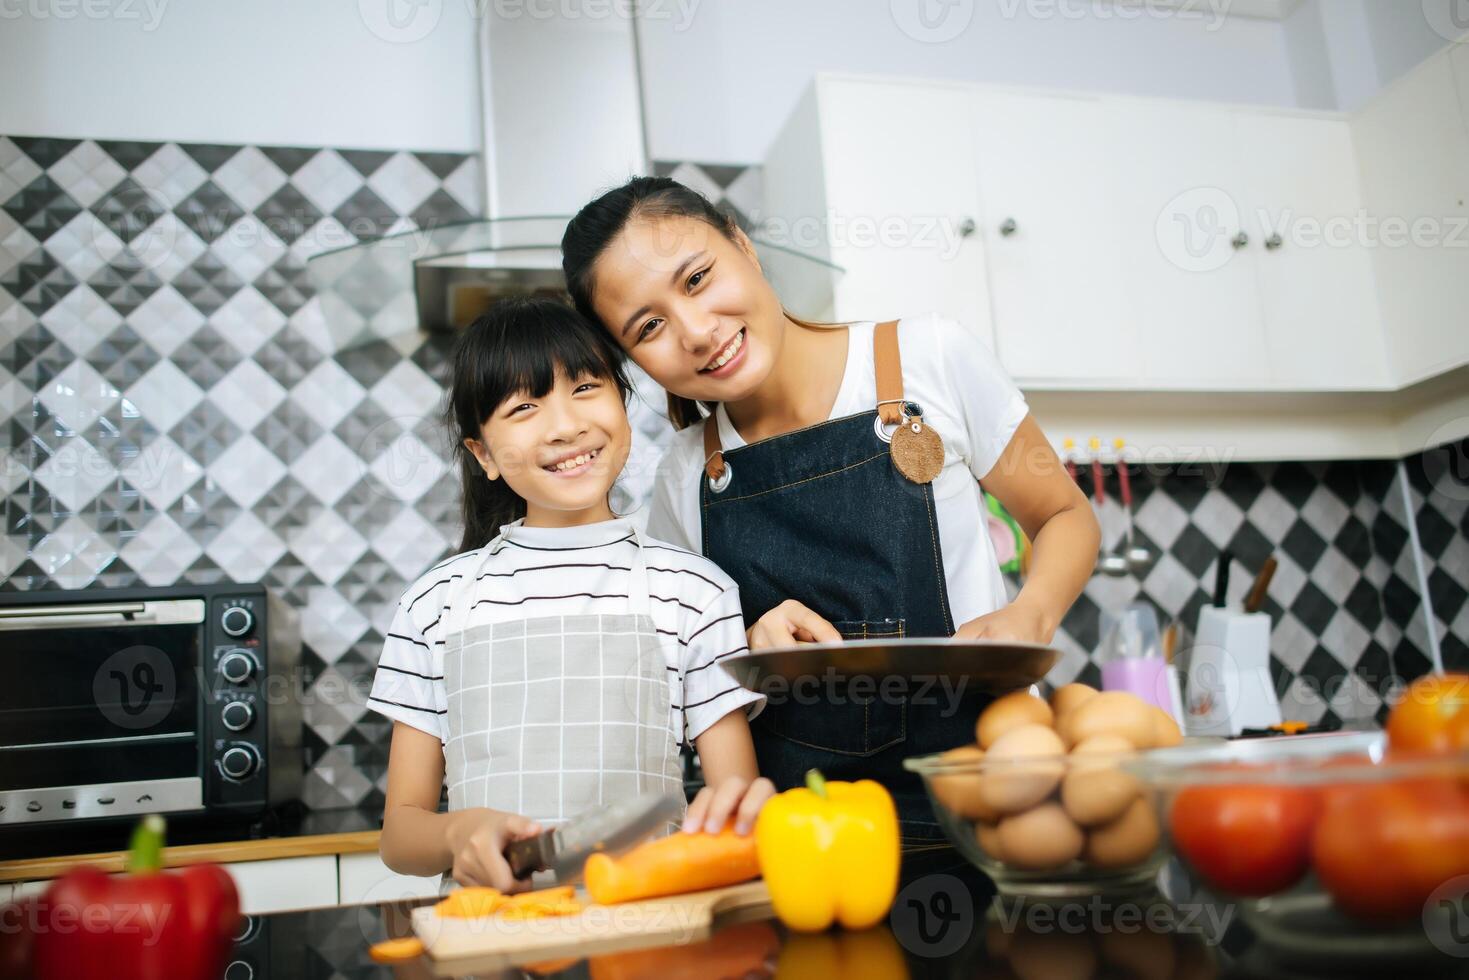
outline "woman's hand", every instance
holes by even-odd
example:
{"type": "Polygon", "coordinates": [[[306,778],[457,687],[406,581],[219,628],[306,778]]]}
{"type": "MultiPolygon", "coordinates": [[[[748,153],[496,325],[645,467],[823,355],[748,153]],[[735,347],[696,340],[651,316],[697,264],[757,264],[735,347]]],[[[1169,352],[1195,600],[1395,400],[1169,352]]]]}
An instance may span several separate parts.
{"type": "Polygon", "coordinates": [[[748,646],[752,652],[763,649],[791,646],[795,642],[820,643],[836,643],[842,641],[842,637],[832,624],[796,600],[788,599],[767,612],[747,631],[748,646]]]}
{"type": "Polygon", "coordinates": [[[1029,604],[1017,601],[995,611],[962,624],[954,635],[958,639],[972,639],[1007,640],[1050,644],[1056,630],[1056,623],[1041,610],[1029,604]]]}
{"type": "Polygon", "coordinates": [[[750,832],[760,809],[777,792],[769,779],[762,777],[750,781],[740,777],[730,777],[716,786],[703,786],[689,805],[682,828],[687,833],[707,832],[716,834],[725,827],[733,815],[735,832],[742,835],[750,832]]]}
{"type": "Polygon", "coordinates": [[[539,824],[523,816],[484,808],[474,808],[455,812],[447,832],[447,841],[453,857],[451,872],[453,879],[461,885],[491,887],[505,893],[524,891],[532,887],[529,879],[515,879],[503,852],[512,841],[537,835],[543,829],[539,824]]]}

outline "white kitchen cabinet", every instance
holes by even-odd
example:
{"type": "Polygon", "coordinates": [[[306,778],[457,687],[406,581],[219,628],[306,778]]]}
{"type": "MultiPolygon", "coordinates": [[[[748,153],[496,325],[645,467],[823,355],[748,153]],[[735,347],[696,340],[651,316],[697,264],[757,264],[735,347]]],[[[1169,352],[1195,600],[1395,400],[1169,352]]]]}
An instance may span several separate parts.
{"type": "Polygon", "coordinates": [[[434,896],[440,893],[439,876],[421,877],[398,874],[387,867],[376,852],[340,855],[338,862],[338,902],[344,905],[366,904],[434,896]]]}
{"type": "Polygon", "coordinates": [[[253,914],[327,907],[337,904],[337,855],[328,854],[289,858],[231,863],[222,865],[234,880],[240,895],[242,913],[253,914]]]}
{"type": "Polygon", "coordinates": [[[1381,93],[1352,120],[1367,210],[1375,218],[1373,260],[1382,309],[1382,322],[1397,385],[1407,385],[1469,362],[1469,169],[1469,121],[1465,115],[1469,54],[1457,45],[1424,63],[1381,93]]]}
{"type": "Polygon", "coordinates": [[[1108,175],[1119,220],[1110,244],[1123,257],[1127,312],[1135,319],[1141,366],[1138,386],[1171,389],[1249,388],[1269,386],[1268,359],[1256,261],[1261,245],[1244,224],[1248,208],[1233,115],[1225,108],[1178,103],[1119,100],[1107,106],[1105,124],[1110,137],[1109,152],[1096,164],[1108,175]],[[1236,238],[1243,233],[1248,240],[1237,247],[1236,238]]]}
{"type": "Polygon", "coordinates": [[[1350,126],[1343,120],[1261,111],[1233,112],[1244,215],[1242,225],[1251,239],[1272,385],[1297,390],[1382,390],[1393,386],[1369,244],[1360,233],[1363,199],[1350,126]]]}
{"type": "Polygon", "coordinates": [[[4,905],[12,900],[14,889],[13,883],[0,883],[0,905],[4,905]]]}
{"type": "Polygon", "coordinates": [[[51,884],[49,880],[14,883],[11,898],[17,901],[41,896],[51,884]]]}
{"type": "Polygon", "coordinates": [[[1111,168],[1100,166],[1109,153],[1108,116],[1101,98],[1027,95],[983,90],[975,98],[977,176],[982,198],[981,224],[998,354],[1009,372],[1024,386],[1044,386],[1086,379],[1095,383],[1122,383],[1140,375],[1137,321],[1131,313],[1124,281],[1126,261],[1116,242],[1122,222],[1116,203],[1111,168]]]}
{"type": "Polygon", "coordinates": [[[994,345],[981,236],[977,234],[979,199],[974,165],[976,150],[970,86],[819,76],[777,138],[765,162],[767,238],[842,267],[846,272],[834,279],[831,312],[836,320],[883,319],[936,310],[961,321],[988,345],[994,345]]]}

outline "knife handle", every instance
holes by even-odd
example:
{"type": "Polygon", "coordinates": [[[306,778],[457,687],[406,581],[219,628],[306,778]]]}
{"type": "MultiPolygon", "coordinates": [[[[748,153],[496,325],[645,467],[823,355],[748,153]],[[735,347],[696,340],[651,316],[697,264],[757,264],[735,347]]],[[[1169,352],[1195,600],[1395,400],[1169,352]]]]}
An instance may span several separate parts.
{"type": "Polygon", "coordinates": [[[527,879],[535,872],[547,867],[542,847],[544,834],[517,840],[509,844],[504,853],[513,876],[519,880],[527,879]]]}

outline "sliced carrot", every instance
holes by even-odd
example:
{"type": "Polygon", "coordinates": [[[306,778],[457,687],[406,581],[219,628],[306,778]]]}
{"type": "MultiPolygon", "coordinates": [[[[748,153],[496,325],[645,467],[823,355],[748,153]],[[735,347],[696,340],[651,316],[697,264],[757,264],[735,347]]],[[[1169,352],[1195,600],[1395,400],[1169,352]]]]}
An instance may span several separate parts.
{"type": "Polygon", "coordinates": [[[513,905],[564,902],[575,900],[575,886],[567,885],[565,886],[555,886],[537,890],[510,895],[506,897],[507,904],[513,905]]]}
{"type": "Polygon", "coordinates": [[[604,905],[721,887],[760,877],[754,834],[738,835],[728,826],[718,834],[678,832],[640,845],[620,858],[611,858],[604,854],[593,854],[586,862],[584,872],[587,889],[594,901],[604,905]]]}
{"type": "Polygon", "coordinates": [[[426,948],[419,939],[411,937],[386,940],[372,945],[369,949],[370,958],[377,963],[398,963],[416,959],[424,954],[426,948]]]}
{"type": "Polygon", "coordinates": [[[465,887],[454,892],[435,905],[435,910],[440,917],[457,918],[468,918],[484,916],[492,914],[505,904],[507,900],[505,895],[496,889],[483,887],[465,887]]]}

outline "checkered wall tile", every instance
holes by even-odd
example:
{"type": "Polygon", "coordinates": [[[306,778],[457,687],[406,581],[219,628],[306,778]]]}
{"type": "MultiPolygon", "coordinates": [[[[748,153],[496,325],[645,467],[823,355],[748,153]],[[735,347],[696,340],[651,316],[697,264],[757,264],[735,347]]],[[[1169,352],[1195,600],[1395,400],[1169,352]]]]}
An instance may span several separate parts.
{"type": "MultiPolygon", "coordinates": [[[[306,256],[376,235],[478,215],[478,159],[454,154],[0,137],[0,412],[7,463],[0,476],[5,522],[0,565],[5,590],[262,579],[302,610],[307,678],[308,804],[318,807],[381,803],[390,726],[362,704],[392,607],[408,581],[456,546],[457,492],[432,415],[442,392],[445,340],[412,336],[334,351],[303,271],[306,256]]],[[[1135,474],[1138,540],[1159,556],[1141,579],[1093,580],[1057,637],[1066,654],[1052,680],[1097,679],[1087,654],[1098,642],[1102,611],[1141,596],[1190,625],[1207,596],[1219,550],[1236,554],[1231,600],[1237,600],[1267,553],[1282,563],[1266,606],[1275,620],[1273,669],[1289,713],[1313,721],[1378,714],[1384,683],[1426,670],[1428,646],[1395,464],[1233,465],[1220,474],[1169,470],[1135,474]],[[1341,702],[1295,705],[1323,687],[1341,702]]],[[[1464,474],[1426,453],[1407,464],[1436,614],[1447,661],[1465,663],[1464,474]]],[[[759,203],[759,168],[662,162],[655,169],[697,187],[749,229],[759,203]]],[[[654,411],[639,408],[634,421],[650,447],[665,438],[654,411]]],[[[627,510],[645,497],[651,467],[621,488],[627,510]]],[[[1102,516],[1112,546],[1122,536],[1122,514],[1109,502],[1102,516]]],[[[657,407],[662,397],[640,380],[644,404],[657,407]]]]}

